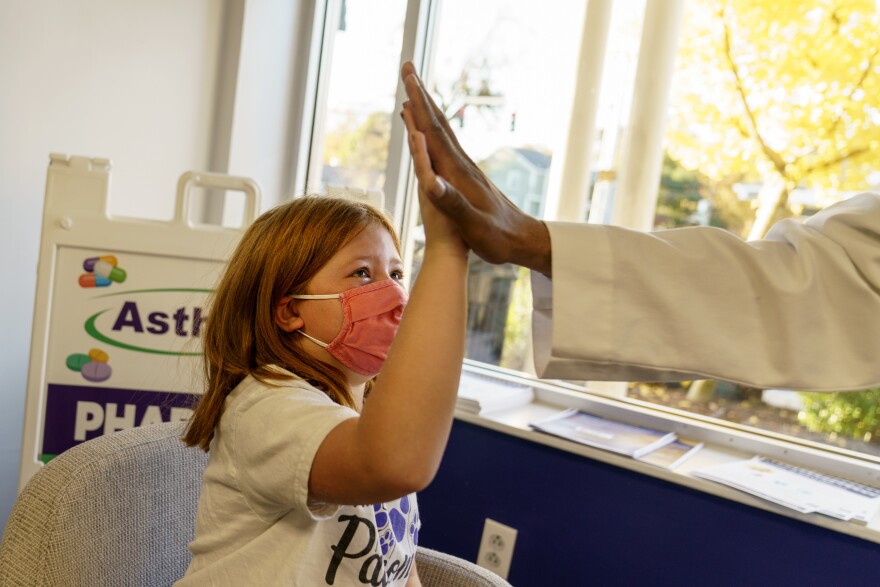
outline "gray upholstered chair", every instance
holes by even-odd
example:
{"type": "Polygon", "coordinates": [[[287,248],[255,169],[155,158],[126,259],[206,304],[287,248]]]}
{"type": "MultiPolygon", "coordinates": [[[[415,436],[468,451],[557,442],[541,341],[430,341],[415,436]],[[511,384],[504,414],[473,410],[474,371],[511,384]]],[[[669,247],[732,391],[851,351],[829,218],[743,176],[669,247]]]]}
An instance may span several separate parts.
{"type": "MultiPolygon", "coordinates": [[[[191,558],[186,546],[193,536],[193,525],[202,475],[208,456],[198,449],[186,448],[179,440],[183,430],[180,422],[143,427],[110,434],[79,445],[58,456],[31,479],[18,498],[6,526],[0,550],[0,587],[20,586],[109,587],[167,587],[183,574],[191,558]]],[[[416,561],[424,586],[460,587],[509,585],[495,575],[467,561],[428,549],[419,549],[416,561]]]]}

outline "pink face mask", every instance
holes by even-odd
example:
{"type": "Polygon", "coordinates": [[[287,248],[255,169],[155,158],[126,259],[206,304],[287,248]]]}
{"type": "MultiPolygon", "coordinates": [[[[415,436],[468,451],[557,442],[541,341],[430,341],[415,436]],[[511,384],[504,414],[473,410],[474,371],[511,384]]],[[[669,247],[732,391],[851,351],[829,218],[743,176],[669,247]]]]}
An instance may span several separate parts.
{"type": "Polygon", "coordinates": [[[393,278],[347,290],[338,294],[304,295],[290,295],[296,299],[339,299],[342,304],[344,317],[340,331],[330,343],[325,343],[314,338],[300,330],[298,332],[316,344],[326,349],[331,355],[353,371],[368,377],[372,377],[379,373],[386,359],[388,350],[397,331],[403,310],[408,298],[406,291],[393,278]]]}

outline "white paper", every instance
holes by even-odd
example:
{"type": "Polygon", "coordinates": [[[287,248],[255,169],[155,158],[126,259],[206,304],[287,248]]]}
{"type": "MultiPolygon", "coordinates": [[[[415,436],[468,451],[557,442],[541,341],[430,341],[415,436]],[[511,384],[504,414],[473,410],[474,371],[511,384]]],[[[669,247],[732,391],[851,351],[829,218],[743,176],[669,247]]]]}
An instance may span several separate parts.
{"type": "Polygon", "coordinates": [[[459,387],[457,405],[459,409],[473,413],[483,413],[511,408],[527,404],[533,400],[534,393],[531,387],[517,384],[486,376],[477,375],[469,372],[462,372],[459,387]]]}
{"type": "Polygon", "coordinates": [[[693,471],[693,475],[727,485],[804,513],[817,513],[843,520],[857,520],[866,524],[874,515],[880,503],[880,490],[834,477],[826,476],[808,470],[790,466],[761,457],[753,457],[752,459],[708,467],[697,471],[693,471]]]}

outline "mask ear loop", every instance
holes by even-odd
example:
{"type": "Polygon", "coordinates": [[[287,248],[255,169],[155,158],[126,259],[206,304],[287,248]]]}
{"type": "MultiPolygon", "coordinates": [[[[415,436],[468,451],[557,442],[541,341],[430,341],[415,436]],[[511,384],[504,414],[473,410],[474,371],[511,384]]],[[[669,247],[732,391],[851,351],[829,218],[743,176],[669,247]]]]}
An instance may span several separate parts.
{"type": "Polygon", "coordinates": [[[326,349],[329,345],[328,343],[325,343],[307,334],[300,329],[296,331],[296,332],[305,337],[317,345],[321,347],[326,349]]]}
{"type": "MultiPolygon", "coordinates": [[[[313,300],[336,299],[341,298],[341,294],[288,294],[288,297],[296,299],[313,300]]],[[[326,349],[329,345],[329,343],[325,343],[307,334],[298,328],[297,332],[319,346],[326,349]]]]}
{"type": "Polygon", "coordinates": [[[308,294],[287,294],[287,296],[296,299],[316,300],[325,299],[334,299],[341,298],[341,294],[316,294],[312,295],[308,294]]]}

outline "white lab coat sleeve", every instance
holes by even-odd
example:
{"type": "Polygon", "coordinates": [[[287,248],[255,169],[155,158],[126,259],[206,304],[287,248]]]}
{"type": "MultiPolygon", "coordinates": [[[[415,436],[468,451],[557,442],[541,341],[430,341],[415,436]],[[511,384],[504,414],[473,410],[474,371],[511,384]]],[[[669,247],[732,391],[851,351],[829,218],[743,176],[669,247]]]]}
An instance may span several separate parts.
{"type": "Polygon", "coordinates": [[[713,378],[766,388],[826,391],[869,388],[880,384],[880,194],[860,194],[818,213],[803,223],[788,219],[775,225],[763,241],[746,242],[723,230],[707,227],[687,228],[645,233],[609,226],[548,222],[552,247],[552,280],[532,272],[535,367],[542,378],[608,381],[668,381],[713,378]]]}

